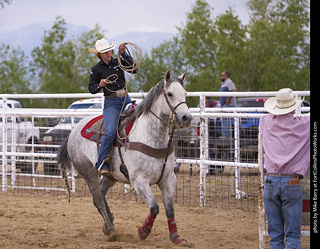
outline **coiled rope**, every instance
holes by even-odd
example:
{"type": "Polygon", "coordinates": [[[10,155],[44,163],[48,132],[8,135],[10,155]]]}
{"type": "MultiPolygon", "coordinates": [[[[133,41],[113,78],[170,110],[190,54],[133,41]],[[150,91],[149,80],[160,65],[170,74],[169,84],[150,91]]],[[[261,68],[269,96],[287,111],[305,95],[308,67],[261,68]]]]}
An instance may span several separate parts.
{"type": "MultiPolygon", "coordinates": [[[[125,90],[126,92],[128,88],[127,87],[129,83],[134,72],[135,72],[135,70],[139,77],[141,77],[150,85],[150,83],[142,77],[142,75],[137,71],[142,62],[142,52],[140,48],[135,44],[130,42],[125,42],[126,51],[129,56],[132,59],[132,63],[131,63],[125,59],[126,58],[121,58],[121,54],[119,52],[117,57],[118,59],[118,64],[121,70],[125,71],[123,72],[128,72],[130,75],[128,80],[125,80],[125,85],[122,89],[127,89],[125,90]],[[128,65],[123,65],[122,63],[122,59],[126,61],[128,65]]],[[[118,79],[118,75],[117,74],[113,74],[109,76],[104,80],[107,84],[111,84],[114,82],[118,79]]],[[[122,106],[120,113],[124,110],[127,96],[127,94],[125,94],[125,99],[122,106]]],[[[123,137],[120,137],[118,133],[117,134],[118,138],[121,139],[128,138],[128,135],[124,135],[123,137]]],[[[109,89],[106,84],[105,87],[108,91],[113,92],[117,92],[110,89],[109,89]]],[[[117,125],[117,131],[118,129],[120,116],[119,114],[117,125]]],[[[141,89],[142,87],[141,82],[139,78],[141,89]]]]}
{"type": "MultiPolygon", "coordinates": [[[[131,58],[132,58],[133,64],[134,65],[129,65],[127,66],[123,65],[121,61],[121,56],[119,52],[118,54],[118,63],[120,67],[122,70],[127,72],[133,74],[134,71],[138,69],[138,68],[141,64],[142,60],[142,52],[140,48],[135,44],[130,42],[126,42],[124,43],[126,46],[126,51],[131,58]]],[[[129,62],[126,63],[130,64],[129,62]]]]}
{"type": "MultiPolygon", "coordinates": [[[[132,58],[133,64],[133,65],[126,66],[122,64],[121,60],[121,56],[119,52],[118,57],[118,63],[120,67],[122,70],[127,72],[131,74],[130,75],[129,79],[126,84],[127,85],[130,81],[134,71],[136,71],[137,74],[139,78],[141,91],[142,89],[141,77],[152,89],[153,86],[141,75],[139,71],[137,71],[136,70],[138,69],[142,62],[142,52],[140,48],[135,44],[130,42],[126,42],[124,43],[126,46],[126,51],[131,58],[132,58]]],[[[128,65],[129,64],[131,63],[127,61],[128,65]]]]}
{"type": "MultiPolygon", "coordinates": [[[[130,73],[129,79],[125,81],[126,83],[124,88],[127,88],[128,85],[134,72],[138,69],[142,62],[142,52],[140,48],[135,44],[130,42],[125,42],[126,50],[128,54],[132,59],[132,64],[128,61],[123,58],[127,63],[129,65],[123,65],[122,62],[121,55],[119,52],[117,58],[119,67],[124,71],[130,73]]],[[[113,74],[104,79],[107,84],[111,84],[117,80],[119,75],[113,74]]],[[[138,76],[141,77],[152,87],[148,81],[137,71],[138,76]]],[[[111,92],[115,92],[117,91],[113,91],[106,86],[105,87],[106,89],[111,92]]],[[[141,82],[140,80],[140,84],[141,86],[141,82]]]]}

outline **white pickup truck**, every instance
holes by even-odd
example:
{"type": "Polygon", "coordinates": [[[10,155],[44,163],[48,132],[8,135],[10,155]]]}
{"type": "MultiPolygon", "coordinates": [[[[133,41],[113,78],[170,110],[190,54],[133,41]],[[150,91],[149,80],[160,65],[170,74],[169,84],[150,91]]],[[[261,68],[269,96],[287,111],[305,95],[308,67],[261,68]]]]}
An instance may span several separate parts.
{"type": "MultiPolygon", "coordinates": [[[[36,127],[26,118],[19,117],[13,116],[8,116],[6,119],[6,124],[4,121],[2,115],[0,115],[0,158],[2,158],[2,153],[4,149],[4,140],[7,144],[7,152],[28,152],[32,151],[37,152],[38,148],[34,145],[40,144],[40,128],[36,127]]],[[[32,164],[31,157],[20,156],[16,156],[15,159],[17,169],[21,168],[20,169],[21,173],[32,173],[32,164]]],[[[16,100],[7,100],[7,107],[14,109],[22,108],[20,102],[16,100]]],[[[2,112],[3,106],[3,100],[0,100],[0,109],[2,112]]],[[[8,161],[11,165],[14,158],[8,157],[9,161],[8,161]]],[[[38,163],[34,162],[34,172],[36,169],[38,163]]]]}

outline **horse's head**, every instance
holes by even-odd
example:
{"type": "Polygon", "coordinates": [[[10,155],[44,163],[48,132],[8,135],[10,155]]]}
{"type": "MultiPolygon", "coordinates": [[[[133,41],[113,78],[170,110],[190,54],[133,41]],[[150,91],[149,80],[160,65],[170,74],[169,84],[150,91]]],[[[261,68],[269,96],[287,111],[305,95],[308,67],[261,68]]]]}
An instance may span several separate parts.
{"type": "Polygon", "coordinates": [[[169,116],[172,112],[174,114],[178,123],[180,127],[189,127],[192,119],[189,109],[186,103],[186,99],[187,93],[183,86],[183,82],[186,76],[186,72],[181,75],[177,77],[171,77],[170,70],[168,70],[165,75],[164,80],[163,93],[166,104],[169,108],[164,108],[169,116]]]}
{"type": "Polygon", "coordinates": [[[182,127],[186,127],[190,126],[191,121],[192,117],[186,104],[186,97],[187,93],[183,87],[183,81],[187,73],[185,73],[177,77],[171,77],[170,72],[171,71],[167,71],[163,80],[158,83],[157,85],[150,89],[147,95],[143,101],[138,107],[136,114],[138,118],[143,114],[151,113],[161,120],[166,120],[161,115],[167,116],[168,120],[172,114],[174,114],[178,123],[182,127]],[[156,104],[153,111],[150,109],[156,104]],[[155,112],[160,112],[156,116],[155,112]]]}

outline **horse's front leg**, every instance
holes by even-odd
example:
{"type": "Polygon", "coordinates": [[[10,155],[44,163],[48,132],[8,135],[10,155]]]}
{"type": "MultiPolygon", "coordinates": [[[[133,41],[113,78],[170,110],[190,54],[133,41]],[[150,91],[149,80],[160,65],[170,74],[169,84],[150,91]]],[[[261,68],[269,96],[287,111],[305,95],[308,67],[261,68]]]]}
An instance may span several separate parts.
{"type": "Polygon", "coordinates": [[[133,184],[134,188],[137,193],[141,198],[148,206],[150,209],[150,213],[145,221],[144,221],[142,226],[138,228],[138,235],[141,240],[143,240],[147,238],[151,232],[152,227],[157,215],[158,215],[159,211],[159,207],[154,197],[151,189],[148,183],[142,179],[135,179],[132,184],[133,184]]]}
{"type": "Polygon", "coordinates": [[[180,244],[182,242],[186,242],[188,241],[184,239],[178,234],[177,227],[174,217],[174,214],[173,199],[176,186],[176,177],[173,171],[167,175],[163,177],[158,185],[161,190],[162,193],[164,206],[165,206],[167,219],[170,236],[170,240],[176,245],[180,244]]]}

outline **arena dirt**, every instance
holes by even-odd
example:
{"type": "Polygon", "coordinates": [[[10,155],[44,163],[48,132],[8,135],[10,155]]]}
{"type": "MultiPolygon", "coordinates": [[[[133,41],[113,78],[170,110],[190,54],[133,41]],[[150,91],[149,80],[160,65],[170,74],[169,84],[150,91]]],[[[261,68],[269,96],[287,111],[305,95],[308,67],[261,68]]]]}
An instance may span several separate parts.
{"type": "MultiPolygon", "coordinates": [[[[107,240],[101,229],[103,222],[101,217],[94,206],[90,197],[72,197],[70,205],[65,196],[41,196],[14,194],[6,194],[0,193],[0,248],[95,248],[100,249],[105,248],[118,249],[137,248],[142,249],[165,248],[178,248],[169,239],[169,234],[166,220],[164,207],[160,204],[160,213],[157,218],[150,236],[144,241],[138,240],[137,229],[146,218],[149,213],[148,207],[141,201],[136,202],[116,200],[109,200],[110,207],[115,217],[115,226],[119,233],[118,239],[111,242],[107,240]]],[[[197,248],[232,248],[241,249],[258,248],[258,213],[235,210],[224,210],[212,208],[190,207],[175,205],[175,218],[177,223],[178,231],[188,242],[178,247],[197,248]]]]}

